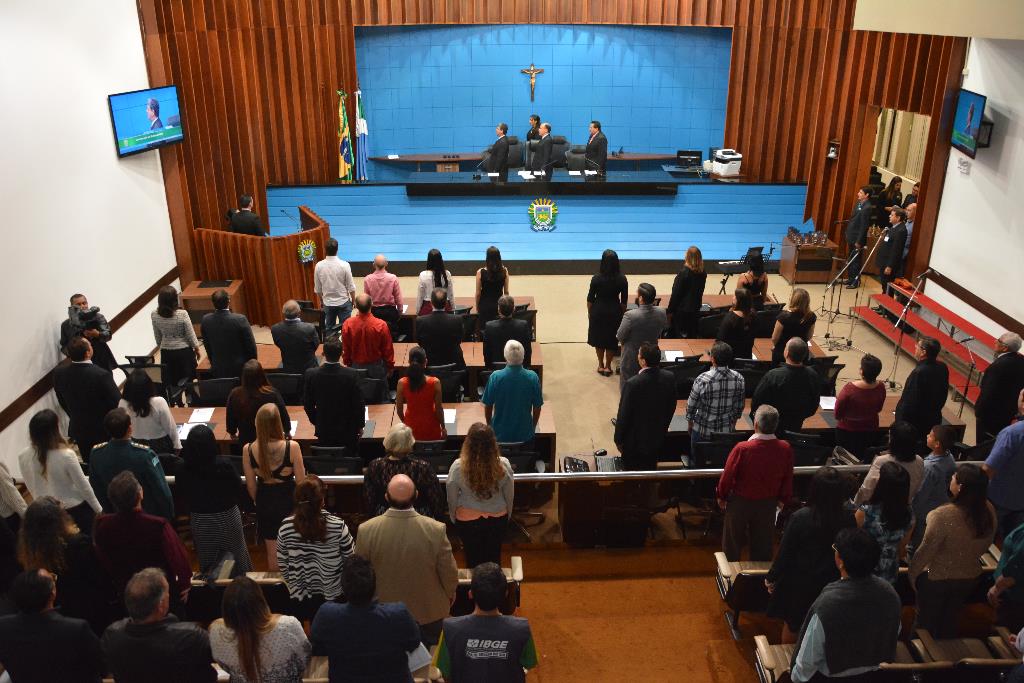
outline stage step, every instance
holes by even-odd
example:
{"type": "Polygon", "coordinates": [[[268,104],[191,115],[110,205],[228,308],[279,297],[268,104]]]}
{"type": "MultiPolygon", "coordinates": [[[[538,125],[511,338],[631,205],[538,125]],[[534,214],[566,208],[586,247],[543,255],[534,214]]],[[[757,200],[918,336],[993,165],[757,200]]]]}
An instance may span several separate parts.
{"type": "MultiPolygon", "coordinates": [[[[911,310],[907,314],[905,321],[920,334],[932,337],[939,341],[942,349],[959,359],[966,367],[971,365],[971,357],[964,345],[956,343],[948,334],[942,331],[911,310]]],[[[902,313],[904,305],[889,296],[882,294],[874,294],[870,298],[897,317],[902,313]]],[[[977,369],[983,372],[990,365],[989,361],[976,354],[975,359],[977,369]]]]}
{"type": "MultiPolygon", "coordinates": [[[[868,306],[860,306],[852,309],[854,314],[880,334],[886,337],[895,344],[899,341],[900,336],[898,330],[894,329],[894,324],[889,319],[878,313],[868,306]]],[[[949,383],[957,395],[962,395],[966,379],[965,375],[950,366],[949,371],[949,383]]],[[[973,405],[976,401],[980,390],[977,385],[980,380],[980,376],[976,374],[971,380],[971,386],[967,393],[967,401],[973,405]]],[[[904,333],[901,348],[913,358],[917,340],[911,335],[904,333]]],[[[887,374],[891,368],[885,370],[882,374],[887,374]]]]}
{"type": "MultiPolygon", "coordinates": [[[[918,293],[914,300],[914,304],[928,310],[966,334],[974,337],[980,343],[994,351],[996,342],[994,337],[922,293],[918,293]]],[[[892,288],[908,299],[909,299],[913,291],[891,284],[892,288]]]]}

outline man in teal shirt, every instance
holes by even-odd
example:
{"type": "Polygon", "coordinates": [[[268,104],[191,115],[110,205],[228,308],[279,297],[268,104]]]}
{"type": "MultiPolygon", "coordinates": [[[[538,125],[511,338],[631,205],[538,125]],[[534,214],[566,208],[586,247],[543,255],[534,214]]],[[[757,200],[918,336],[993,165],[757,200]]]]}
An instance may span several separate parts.
{"type": "Polygon", "coordinates": [[[539,377],[535,372],[523,367],[525,351],[521,343],[511,339],[505,345],[504,354],[507,364],[506,368],[495,372],[490,377],[482,398],[487,423],[493,428],[497,441],[501,443],[531,442],[535,435],[535,428],[540,416],[543,401],[539,377]]]}
{"type": "Polygon", "coordinates": [[[171,493],[166,481],[165,474],[158,457],[151,449],[131,441],[132,428],[129,414],[122,408],[115,408],[107,413],[103,421],[103,425],[111,441],[94,447],[90,460],[90,482],[99,501],[105,511],[112,513],[113,509],[107,495],[107,489],[111,481],[123,471],[127,470],[133,473],[143,488],[143,510],[149,514],[162,517],[170,521],[174,519],[174,508],[171,493]]]}

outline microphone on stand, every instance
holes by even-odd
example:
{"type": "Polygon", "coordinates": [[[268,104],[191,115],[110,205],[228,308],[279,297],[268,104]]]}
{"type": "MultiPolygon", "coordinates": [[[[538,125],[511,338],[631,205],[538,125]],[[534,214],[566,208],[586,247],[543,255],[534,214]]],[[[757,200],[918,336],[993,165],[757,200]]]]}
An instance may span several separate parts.
{"type": "Polygon", "coordinates": [[[967,343],[975,340],[975,337],[971,336],[968,336],[963,339],[959,340],[953,340],[958,344],[965,344],[967,343]]]}
{"type": "Polygon", "coordinates": [[[294,226],[300,230],[301,230],[301,225],[297,219],[290,214],[284,209],[280,209],[280,213],[281,213],[291,220],[294,226]]]}
{"type": "Polygon", "coordinates": [[[920,280],[935,272],[932,268],[929,268],[925,270],[927,271],[922,272],[916,279],[920,280]]]}

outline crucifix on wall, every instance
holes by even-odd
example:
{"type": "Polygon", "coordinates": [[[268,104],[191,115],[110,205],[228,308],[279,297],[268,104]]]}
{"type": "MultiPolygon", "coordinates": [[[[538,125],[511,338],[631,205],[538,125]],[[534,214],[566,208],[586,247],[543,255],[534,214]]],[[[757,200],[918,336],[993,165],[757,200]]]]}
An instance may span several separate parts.
{"type": "Polygon", "coordinates": [[[528,69],[525,68],[521,70],[521,73],[526,74],[530,76],[530,81],[531,103],[535,98],[535,93],[536,79],[537,75],[544,72],[544,69],[539,69],[535,67],[532,62],[528,69]]]}

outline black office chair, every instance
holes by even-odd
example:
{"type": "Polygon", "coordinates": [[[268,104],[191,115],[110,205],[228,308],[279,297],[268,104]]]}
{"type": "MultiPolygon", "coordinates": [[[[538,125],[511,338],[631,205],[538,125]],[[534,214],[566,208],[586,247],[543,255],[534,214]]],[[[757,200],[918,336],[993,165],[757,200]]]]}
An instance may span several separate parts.
{"type": "Polygon", "coordinates": [[[362,475],[364,466],[362,458],[346,456],[340,457],[315,455],[311,451],[311,455],[304,457],[303,462],[307,473],[326,476],[335,475],[362,475]]]}
{"type": "Polygon", "coordinates": [[[754,392],[757,386],[763,378],[766,373],[762,370],[741,368],[736,370],[744,377],[745,385],[745,398],[752,398],[754,392]]]}
{"type": "Polygon", "coordinates": [[[506,166],[509,169],[515,169],[522,168],[523,164],[523,146],[520,140],[517,136],[506,135],[506,139],[508,143],[508,156],[506,166]]]}
{"type": "Polygon", "coordinates": [[[771,360],[766,360],[744,359],[740,358],[738,359],[734,359],[731,365],[732,369],[739,371],[742,369],[749,370],[755,370],[763,372],[766,372],[771,369],[772,365],[771,360]]]}
{"type": "Polygon", "coordinates": [[[195,383],[191,405],[195,407],[225,407],[231,391],[240,385],[240,378],[216,378],[218,379],[200,380],[195,383]]]}
{"type": "Polygon", "coordinates": [[[726,443],[734,445],[748,439],[747,435],[742,432],[737,432],[713,432],[708,436],[708,440],[717,443],[726,443]]]}
{"type": "Polygon", "coordinates": [[[537,309],[526,309],[520,310],[518,306],[513,313],[513,318],[519,320],[523,320],[527,322],[531,331],[531,341],[536,341],[536,325],[537,309]]]}
{"type": "Polygon", "coordinates": [[[673,374],[675,381],[677,399],[688,399],[694,382],[697,377],[710,368],[710,362],[696,361],[683,361],[663,364],[661,367],[673,374]]]}
{"type": "MultiPolygon", "coordinates": [[[[766,301],[763,307],[763,311],[775,313],[776,315],[782,311],[784,307],[784,303],[771,303],[766,301]]],[[[767,260],[766,263],[767,266],[767,260]]]]}
{"type": "Polygon", "coordinates": [[[698,337],[704,339],[714,339],[717,335],[725,316],[731,314],[726,312],[716,314],[706,315],[698,319],[698,337]]]}
{"type": "Polygon", "coordinates": [[[427,373],[440,379],[442,390],[442,401],[448,403],[455,403],[462,402],[464,397],[464,388],[467,384],[468,374],[466,370],[437,371],[436,369],[427,373]]]}
{"type": "Polygon", "coordinates": [[[389,403],[389,393],[387,381],[385,379],[365,377],[358,380],[358,385],[361,393],[366,404],[384,404],[389,403]]]}
{"type": "Polygon", "coordinates": [[[701,441],[693,444],[693,451],[690,456],[690,467],[696,469],[723,469],[730,453],[736,443],[728,441],[701,441]]]}
{"type": "Polygon", "coordinates": [[[137,370],[141,370],[145,372],[153,383],[156,394],[165,398],[170,405],[177,405],[182,403],[182,397],[191,383],[187,378],[182,378],[175,386],[165,385],[163,381],[163,375],[166,366],[155,362],[153,354],[146,356],[126,356],[127,364],[117,366],[124,372],[126,376],[137,370]]]}
{"type": "Polygon", "coordinates": [[[483,370],[478,373],[477,390],[477,400],[482,400],[483,395],[490,377],[496,370],[483,370]]]}
{"type": "Polygon", "coordinates": [[[824,387],[822,391],[822,395],[832,396],[836,396],[836,386],[839,374],[845,368],[845,364],[835,364],[828,368],[826,374],[824,381],[824,387]]]}
{"type": "Polygon", "coordinates": [[[524,168],[528,170],[532,168],[539,140],[528,140],[525,145],[524,168]]]}
{"type": "Polygon", "coordinates": [[[431,454],[436,454],[443,451],[446,441],[442,439],[433,441],[419,440],[415,442],[413,450],[414,455],[422,457],[431,454]]]}
{"type": "Polygon", "coordinates": [[[585,146],[573,146],[570,150],[566,152],[565,158],[567,171],[577,171],[581,172],[587,169],[587,165],[585,155],[585,146]]]}
{"type": "Polygon", "coordinates": [[[415,457],[421,458],[430,464],[436,474],[447,474],[452,464],[460,455],[460,451],[446,450],[438,450],[440,451],[418,452],[414,452],[415,457]]]}
{"type": "Polygon", "coordinates": [[[755,338],[769,338],[772,336],[778,315],[778,311],[774,310],[768,310],[767,306],[763,309],[754,313],[752,325],[755,338]]]}
{"type": "Polygon", "coordinates": [[[266,373],[267,379],[271,385],[279,391],[286,405],[301,405],[302,399],[303,375],[299,374],[283,373],[266,373]]]}
{"type": "Polygon", "coordinates": [[[551,166],[557,168],[566,168],[566,153],[570,148],[570,144],[564,136],[556,135],[551,137],[552,146],[551,147],[551,160],[555,162],[551,166]]]}
{"type": "Polygon", "coordinates": [[[479,313],[467,313],[460,316],[462,320],[463,328],[463,341],[470,342],[474,342],[479,341],[479,333],[478,329],[479,317],[479,313]]]}

